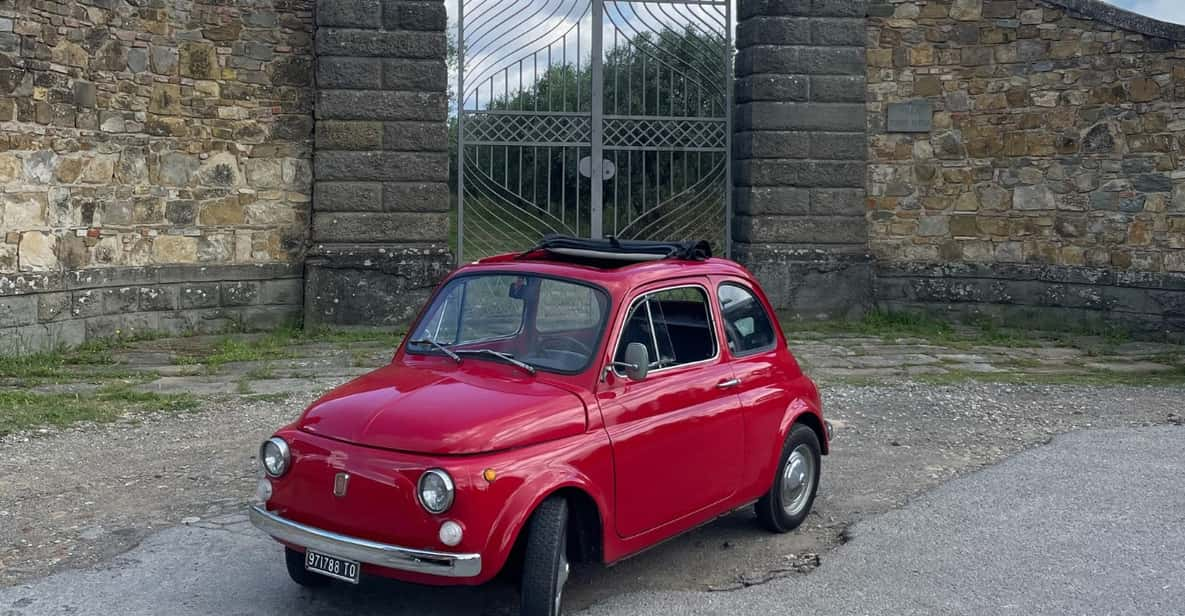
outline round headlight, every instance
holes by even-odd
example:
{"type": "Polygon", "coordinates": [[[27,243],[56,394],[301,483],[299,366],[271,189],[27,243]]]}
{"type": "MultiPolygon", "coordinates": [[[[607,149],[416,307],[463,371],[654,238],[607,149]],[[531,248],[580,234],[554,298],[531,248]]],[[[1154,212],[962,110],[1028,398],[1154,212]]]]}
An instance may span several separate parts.
{"type": "Polygon", "coordinates": [[[442,514],[450,508],[454,499],[454,483],[446,471],[439,469],[429,469],[422,474],[419,480],[417,492],[420,503],[427,511],[433,514],[442,514]]]}
{"type": "Polygon", "coordinates": [[[278,437],[273,437],[261,444],[260,453],[260,457],[261,463],[266,473],[273,477],[278,477],[283,475],[287,471],[290,461],[290,452],[287,443],[282,439],[278,437]]]}

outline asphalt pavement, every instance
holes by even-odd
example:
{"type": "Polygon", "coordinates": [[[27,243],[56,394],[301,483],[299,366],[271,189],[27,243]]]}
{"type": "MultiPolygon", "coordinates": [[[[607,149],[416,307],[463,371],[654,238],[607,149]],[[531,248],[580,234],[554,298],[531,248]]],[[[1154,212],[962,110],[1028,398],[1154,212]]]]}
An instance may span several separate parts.
{"type": "MultiPolygon", "coordinates": [[[[824,556],[818,570],[731,592],[644,592],[618,595],[581,613],[589,616],[656,614],[1101,614],[1185,615],[1185,427],[1165,427],[1079,432],[1057,437],[1050,444],[1024,452],[987,469],[950,482],[901,508],[854,525],[849,542],[824,556]]],[[[237,521],[220,528],[178,527],[153,536],[133,550],[94,569],[63,572],[28,584],[0,589],[0,614],[7,616],[58,615],[123,615],[390,614],[442,615],[514,613],[514,594],[507,585],[474,589],[432,589],[376,580],[356,588],[341,584],[320,592],[293,587],[284,571],[279,546],[237,521]]]]}

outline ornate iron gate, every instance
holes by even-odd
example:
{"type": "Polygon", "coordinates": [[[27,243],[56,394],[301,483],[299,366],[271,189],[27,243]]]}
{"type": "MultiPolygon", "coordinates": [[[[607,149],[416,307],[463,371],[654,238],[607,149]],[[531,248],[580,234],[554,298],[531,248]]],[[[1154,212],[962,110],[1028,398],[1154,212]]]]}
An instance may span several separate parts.
{"type": "Polygon", "coordinates": [[[709,239],[718,253],[728,254],[731,211],[731,12],[729,0],[461,0],[459,13],[457,250],[459,262],[529,247],[547,233],[630,239],[709,239]]]}

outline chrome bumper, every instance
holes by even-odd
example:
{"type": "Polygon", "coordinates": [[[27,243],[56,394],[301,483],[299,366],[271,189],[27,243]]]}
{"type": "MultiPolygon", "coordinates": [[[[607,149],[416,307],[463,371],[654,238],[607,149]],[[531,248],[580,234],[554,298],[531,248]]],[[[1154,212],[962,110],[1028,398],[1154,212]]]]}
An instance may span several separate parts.
{"type": "Polygon", "coordinates": [[[481,571],[481,554],[458,554],[412,549],[355,538],[307,526],[270,513],[258,506],[252,506],[249,512],[250,520],[255,526],[278,540],[330,555],[369,564],[397,570],[446,577],[461,578],[478,576],[481,571]]]}

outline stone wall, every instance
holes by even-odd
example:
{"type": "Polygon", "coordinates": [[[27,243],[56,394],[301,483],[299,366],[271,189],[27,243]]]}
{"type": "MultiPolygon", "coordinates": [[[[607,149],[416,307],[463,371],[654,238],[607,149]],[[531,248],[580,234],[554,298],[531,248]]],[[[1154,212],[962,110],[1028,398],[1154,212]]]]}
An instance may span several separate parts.
{"type": "Polygon", "coordinates": [[[168,2],[0,0],[0,350],[6,352],[75,344],[90,337],[158,330],[173,332],[220,330],[230,324],[264,326],[299,317],[301,266],[306,244],[311,186],[313,0],[172,0],[168,2]]]}
{"type": "Polygon", "coordinates": [[[732,231],[734,257],[749,267],[762,282],[775,306],[792,315],[809,318],[855,316],[867,308],[871,295],[871,269],[868,257],[868,237],[864,219],[865,177],[865,0],[740,0],[738,8],[734,138],[734,208],[736,215],[732,231]]]}
{"type": "Polygon", "coordinates": [[[449,222],[446,38],[446,12],[442,0],[322,0],[318,1],[315,191],[311,249],[306,265],[305,322],[344,325],[393,325],[407,322],[454,263],[448,244],[449,222]]]}
{"type": "Polygon", "coordinates": [[[1092,0],[878,0],[869,6],[867,62],[870,247],[878,263],[877,302],[885,307],[937,307],[1040,320],[1040,324],[1106,318],[1153,331],[1185,327],[1185,29],[1136,16],[1092,0]]]}

